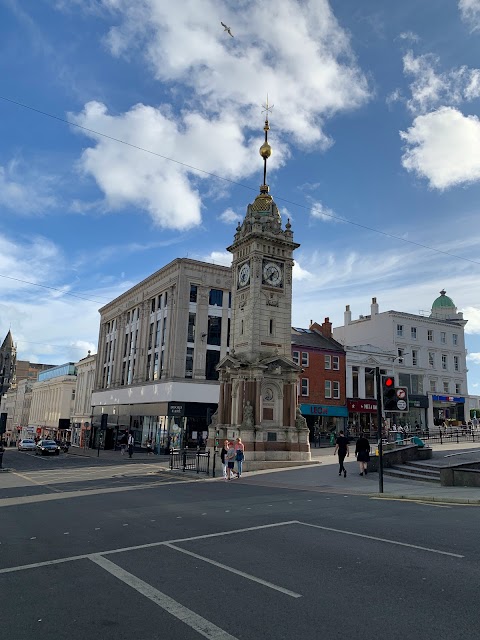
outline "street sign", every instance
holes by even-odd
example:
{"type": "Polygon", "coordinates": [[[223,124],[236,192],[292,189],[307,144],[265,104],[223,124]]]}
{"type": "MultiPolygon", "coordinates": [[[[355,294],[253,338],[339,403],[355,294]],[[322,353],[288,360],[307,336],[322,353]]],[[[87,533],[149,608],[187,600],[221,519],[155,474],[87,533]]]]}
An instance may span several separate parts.
{"type": "Polygon", "coordinates": [[[397,388],[396,391],[397,398],[400,400],[405,400],[406,396],[406,389],[402,388],[397,388]]]}
{"type": "Polygon", "coordinates": [[[397,402],[397,409],[400,411],[405,411],[407,407],[407,404],[405,400],[399,399],[397,402]]]}

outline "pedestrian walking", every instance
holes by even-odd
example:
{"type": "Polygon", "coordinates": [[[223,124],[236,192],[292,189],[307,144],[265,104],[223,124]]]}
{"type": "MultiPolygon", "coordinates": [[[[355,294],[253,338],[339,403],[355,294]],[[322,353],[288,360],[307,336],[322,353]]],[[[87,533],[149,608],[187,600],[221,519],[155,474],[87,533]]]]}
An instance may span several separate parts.
{"type": "Polygon", "coordinates": [[[348,438],[344,434],[343,430],[339,432],[339,435],[336,439],[336,443],[334,453],[334,455],[338,453],[339,467],[339,476],[342,476],[342,471],[345,478],[347,474],[344,464],[345,457],[349,457],[349,453],[348,438]]]}
{"type": "Polygon", "coordinates": [[[134,446],[134,437],[131,432],[128,436],[128,452],[129,458],[132,458],[133,454],[134,446]]]}
{"type": "Polygon", "coordinates": [[[227,465],[227,480],[233,479],[235,477],[234,473],[235,457],[236,456],[235,449],[233,442],[229,442],[227,451],[226,455],[227,465]]]}
{"type": "Polygon", "coordinates": [[[149,454],[149,455],[154,453],[153,451],[152,440],[150,439],[149,438],[146,442],[147,454],[149,454]]]}
{"type": "Polygon", "coordinates": [[[227,464],[226,457],[229,446],[229,441],[225,440],[222,448],[220,454],[222,466],[222,468],[223,477],[226,481],[227,477],[227,464]]]}
{"type": "Polygon", "coordinates": [[[125,432],[120,440],[120,451],[121,455],[124,455],[128,445],[128,434],[129,433],[125,432]]]}
{"type": "Polygon", "coordinates": [[[237,464],[237,477],[240,478],[242,474],[242,472],[244,457],[245,446],[242,442],[240,437],[237,437],[235,447],[235,460],[237,464]]]}
{"type": "Polygon", "coordinates": [[[356,443],[355,453],[359,464],[360,470],[360,476],[367,476],[367,469],[368,463],[370,459],[370,442],[362,432],[356,443]]]}

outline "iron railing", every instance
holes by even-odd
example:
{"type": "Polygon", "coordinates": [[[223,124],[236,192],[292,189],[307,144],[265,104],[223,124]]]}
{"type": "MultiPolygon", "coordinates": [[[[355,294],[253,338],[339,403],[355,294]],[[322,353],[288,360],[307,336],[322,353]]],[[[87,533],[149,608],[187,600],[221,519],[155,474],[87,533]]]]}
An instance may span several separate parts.
{"type": "Polygon", "coordinates": [[[170,470],[177,470],[193,472],[198,474],[203,473],[210,475],[210,463],[211,455],[209,450],[202,452],[198,450],[178,449],[170,449],[170,470]]]}

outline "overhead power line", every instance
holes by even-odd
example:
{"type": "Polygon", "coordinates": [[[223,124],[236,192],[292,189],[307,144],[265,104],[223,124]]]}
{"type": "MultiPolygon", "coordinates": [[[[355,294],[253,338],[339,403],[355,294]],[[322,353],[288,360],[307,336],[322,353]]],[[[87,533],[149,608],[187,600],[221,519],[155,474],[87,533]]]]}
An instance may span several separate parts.
{"type": "MultiPolygon", "coordinates": [[[[256,192],[256,188],[250,186],[205,170],[148,149],[84,126],[61,117],[4,96],[0,95],[0,99],[4,101],[68,125],[85,131],[104,138],[177,164],[181,166],[236,186],[256,192]]],[[[480,262],[466,257],[457,255],[431,246],[401,237],[367,225],[350,220],[332,213],[328,213],[313,206],[308,206],[276,195],[274,199],[308,211],[321,213],[322,215],[389,238],[460,260],[475,264],[480,266],[480,262]]]]}

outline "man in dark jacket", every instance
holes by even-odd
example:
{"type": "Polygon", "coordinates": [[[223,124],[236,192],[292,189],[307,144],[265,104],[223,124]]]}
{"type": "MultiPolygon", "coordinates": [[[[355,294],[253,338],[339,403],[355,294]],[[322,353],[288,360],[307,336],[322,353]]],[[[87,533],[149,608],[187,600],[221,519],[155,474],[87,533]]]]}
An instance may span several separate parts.
{"type": "Polygon", "coordinates": [[[356,443],[355,453],[360,467],[360,476],[367,475],[367,469],[368,463],[370,459],[370,443],[363,433],[362,433],[356,443]]]}
{"type": "Polygon", "coordinates": [[[334,456],[338,451],[339,469],[339,477],[342,473],[342,470],[345,478],[347,474],[344,464],[345,457],[349,456],[348,438],[344,434],[343,429],[339,434],[339,435],[336,439],[336,444],[334,452],[334,456]]]}

